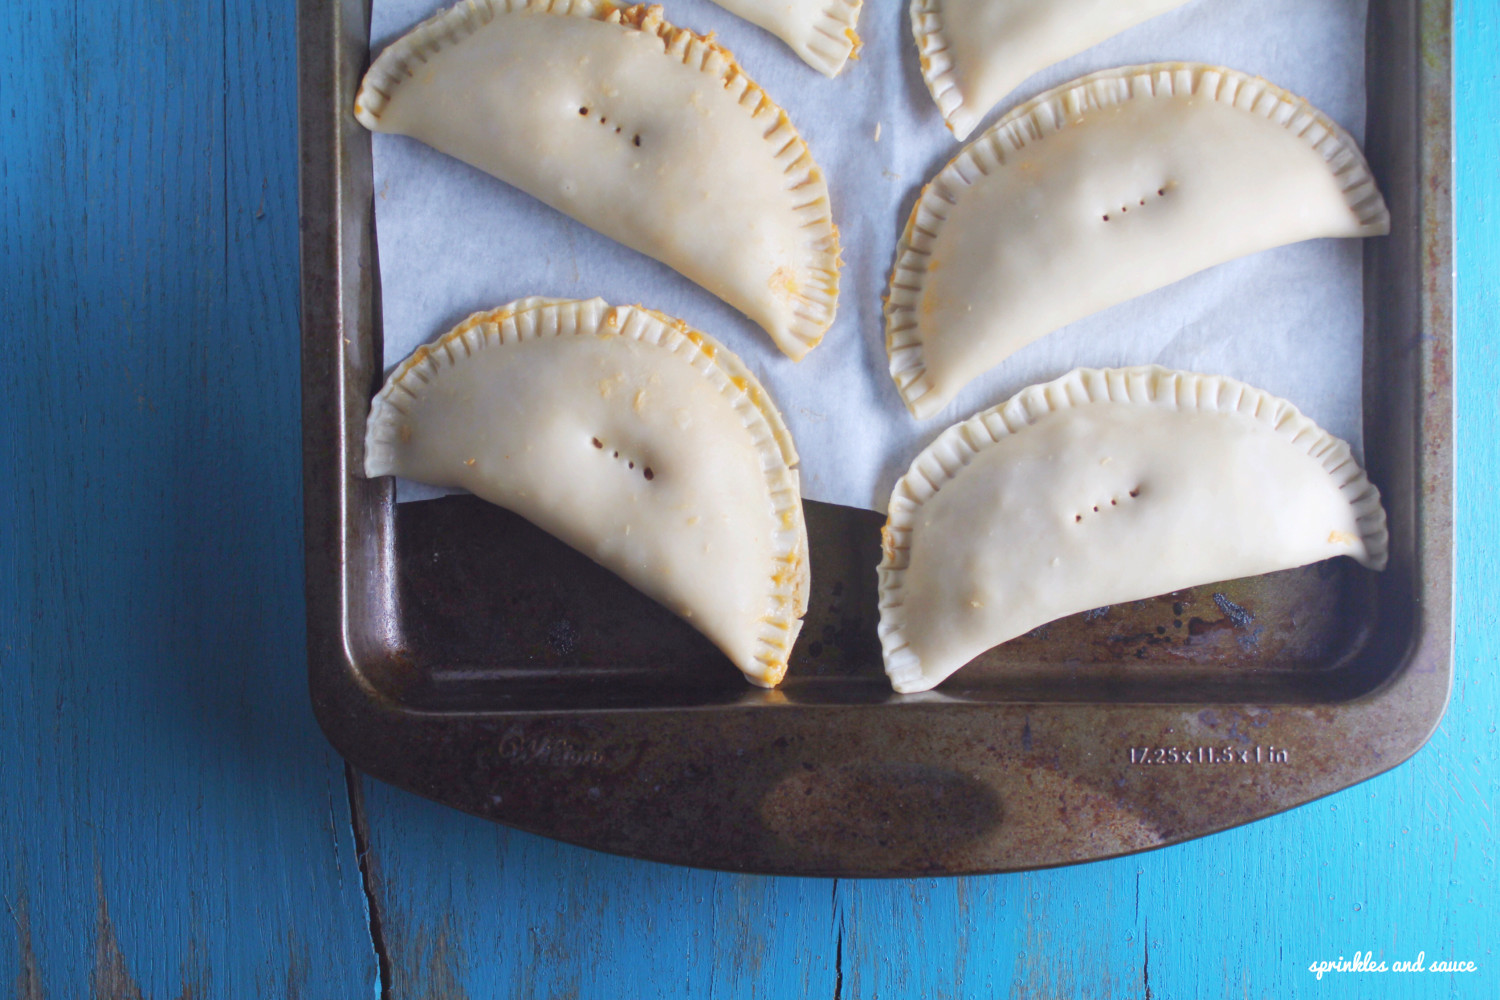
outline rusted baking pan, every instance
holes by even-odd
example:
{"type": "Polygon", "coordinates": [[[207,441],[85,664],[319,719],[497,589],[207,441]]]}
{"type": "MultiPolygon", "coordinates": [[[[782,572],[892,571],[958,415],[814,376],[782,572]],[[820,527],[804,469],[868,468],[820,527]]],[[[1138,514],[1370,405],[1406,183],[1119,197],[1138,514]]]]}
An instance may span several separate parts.
{"type": "Polygon", "coordinates": [[[786,682],[776,691],[756,691],[695,631],[594,564],[514,516],[466,496],[395,505],[391,481],[361,477],[364,418],[383,371],[369,135],[349,113],[368,56],[366,0],[301,0],[300,24],[305,512],[310,684],[316,713],[334,746],[370,775],[486,818],[591,847],[672,862],[736,870],[843,876],[991,872],[1077,862],[1170,844],[1270,815],[1394,767],[1424,744],[1444,711],[1451,684],[1452,472],[1449,3],[1371,0],[1368,34],[1368,157],[1390,203],[1393,235],[1365,242],[1365,437],[1368,472],[1384,493],[1393,539],[1389,571],[1371,575],[1347,560],[1175,594],[1063,620],[995,650],[929,695],[894,696],[881,670],[875,591],[880,515],[810,502],[812,606],[786,682]]]}

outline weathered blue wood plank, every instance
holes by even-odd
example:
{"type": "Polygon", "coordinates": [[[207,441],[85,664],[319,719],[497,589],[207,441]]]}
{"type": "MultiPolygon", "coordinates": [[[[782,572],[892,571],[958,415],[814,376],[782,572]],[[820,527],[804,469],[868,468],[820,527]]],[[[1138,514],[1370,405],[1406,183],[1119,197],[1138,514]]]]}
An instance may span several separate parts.
{"type": "Polygon", "coordinates": [[[300,544],[294,32],[293,5],[265,0],[227,5],[179,3],[0,4],[0,254],[0,308],[7,343],[0,367],[0,721],[0,984],[24,997],[363,996],[374,988],[374,967],[340,764],[317,733],[306,698],[300,544]]]}
{"type": "Polygon", "coordinates": [[[1458,683],[1447,718],[1431,744],[1402,768],[1336,796],[1251,826],[1156,853],[1070,869],[986,878],[881,882],[777,881],[684,871],[607,857],[493,828],[380,785],[366,783],[375,885],[398,998],[435,995],[502,996],[829,996],[845,998],[989,997],[1492,997],[1500,994],[1495,804],[1500,787],[1496,662],[1500,662],[1500,628],[1491,609],[1500,597],[1500,514],[1491,502],[1500,476],[1500,414],[1493,386],[1500,363],[1500,127],[1500,4],[1493,0],[1460,0],[1457,7],[1460,396],[1458,683]],[[1307,968],[1314,961],[1353,957],[1372,950],[1378,959],[1472,959],[1481,971],[1467,975],[1327,974],[1320,982],[1307,968]]]}
{"type": "Polygon", "coordinates": [[[364,778],[367,814],[372,818],[369,859],[384,945],[391,963],[391,997],[520,997],[762,997],[770,999],[834,995],[837,942],[831,881],[736,876],[619,859],[491,825],[364,778]]]}

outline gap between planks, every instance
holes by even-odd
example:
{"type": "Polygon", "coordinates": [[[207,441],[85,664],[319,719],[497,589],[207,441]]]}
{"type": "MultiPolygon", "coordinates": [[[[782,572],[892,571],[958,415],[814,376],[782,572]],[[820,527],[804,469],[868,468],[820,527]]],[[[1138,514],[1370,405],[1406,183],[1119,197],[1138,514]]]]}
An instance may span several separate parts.
{"type": "Polygon", "coordinates": [[[347,760],[344,764],[346,789],[352,834],[360,873],[371,945],[377,960],[378,997],[382,1000],[392,1000],[392,968],[385,939],[379,903],[369,858],[370,837],[368,820],[362,785],[362,777],[347,760]]]}

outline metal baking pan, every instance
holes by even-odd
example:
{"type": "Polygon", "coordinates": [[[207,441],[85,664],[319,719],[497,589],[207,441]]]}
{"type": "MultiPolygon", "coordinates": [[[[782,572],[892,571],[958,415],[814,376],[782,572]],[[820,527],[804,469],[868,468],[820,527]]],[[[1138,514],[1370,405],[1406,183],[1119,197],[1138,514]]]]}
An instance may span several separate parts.
{"type": "Polygon", "coordinates": [[[627,585],[515,516],[466,496],[395,505],[392,482],[361,477],[363,423],[383,369],[369,135],[349,113],[368,58],[367,0],[303,0],[299,3],[305,520],[310,683],[315,712],[330,740],[361,771],[481,817],[597,849],[678,863],[745,871],[844,876],[983,873],[1087,861],[1178,842],[1280,812],[1392,768],[1424,744],[1444,712],[1452,681],[1451,9],[1447,0],[1371,0],[1368,26],[1368,157],[1391,205],[1393,235],[1365,243],[1364,429],[1369,473],[1385,495],[1393,544],[1388,572],[1367,574],[1346,560],[1166,596],[1063,620],[991,652],[930,695],[894,696],[883,674],[875,627],[880,515],[813,502],[806,505],[814,571],[811,606],[787,681],[777,691],[755,691],[703,637],[627,585]]]}

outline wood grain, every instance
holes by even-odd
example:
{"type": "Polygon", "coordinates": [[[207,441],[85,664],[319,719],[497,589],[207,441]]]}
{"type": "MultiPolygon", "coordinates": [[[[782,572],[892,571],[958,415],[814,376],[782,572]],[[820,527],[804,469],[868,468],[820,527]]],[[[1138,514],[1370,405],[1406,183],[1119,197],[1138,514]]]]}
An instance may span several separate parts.
{"type": "Polygon", "coordinates": [[[375,965],[349,821],[342,765],[316,731],[306,694],[300,538],[294,35],[290,3],[0,4],[7,57],[0,63],[0,299],[7,348],[0,362],[0,655],[0,925],[0,988],[24,997],[361,996],[374,989],[375,965]]]}
{"type": "Polygon", "coordinates": [[[0,687],[0,988],[20,997],[564,997],[1319,997],[1500,996],[1496,830],[1500,559],[1500,518],[1490,502],[1500,473],[1500,410],[1493,387],[1500,319],[1500,3],[1457,3],[1459,386],[1460,405],[1458,690],[1434,742],[1397,771],[1292,813],[1165,851],[1082,867],[993,878],[860,882],[740,877],[620,860],[494,827],[370,782],[354,786],[366,803],[356,832],[340,763],[315,731],[304,688],[298,480],[294,83],[292,5],[264,0],[231,5],[128,0],[115,4],[0,4],[0,33],[14,57],[0,61],[0,304],[9,348],[0,362],[0,687]],[[1480,964],[1472,976],[1312,978],[1307,964],[1362,950],[1387,958],[1464,958],[1480,964]],[[367,920],[356,841],[362,844],[375,908],[367,920]]]}
{"type": "Polygon", "coordinates": [[[498,827],[367,780],[367,809],[371,820],[372,882],[382,918],[383,941],[392,969],[389,994],[393,997],[746,997],[784,998],[834,996],[837,939],[834,884],[830,881],[736,876],[620,859],[498,827]]]}

